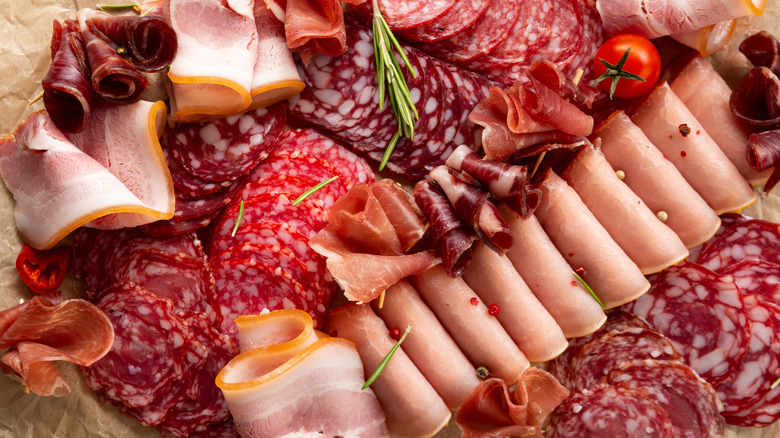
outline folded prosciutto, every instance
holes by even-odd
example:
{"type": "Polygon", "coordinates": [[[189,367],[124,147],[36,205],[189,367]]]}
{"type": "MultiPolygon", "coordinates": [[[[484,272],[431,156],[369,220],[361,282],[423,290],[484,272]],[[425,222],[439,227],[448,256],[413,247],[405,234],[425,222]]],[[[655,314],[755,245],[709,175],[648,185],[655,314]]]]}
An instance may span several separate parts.
{"type": "Polygon", "coordinates": [[[683,260],[688,256],[687,248],[674,231],[665,225],[656,216],[628,186],[620,180],[602,153],[591,145],[583,148],[572,163],[561,175],[574,189],[599,222],[645,275],[658,272],[683,260]]]}
{"type": "MultiPolygon", "coordinates": [[[[429,437],[434,435],[448,423],[451,417],[448,407],[404,351],[402,345],[395,352],[381,373],[371,386],[385,413],[387,427],[392,436],[405,437],[429,437]]],[[[395,343],[383,321],[376,315],[368,304],[351,304],[333,311],[328,318],[326,332],[334,336],[342,337],[355,343],[363,363],[363,368],[366,376],[372,375],[395,343]]],[[[418,329],[413,325],[408,336],[413,336],[418,329]]],[[[424,336],[425,332],[416,334],[424,336]]]]}
{"type": "Polygon", "coordinates": [[[672,90],[667,83],[660,83],[639,106],[631,119],[645,134],[650,141],[670,160],[690,184],[707,202],[716,213],[737,212],[755,202],[757,198],[750,186],[724,153],[712,139],[698,120],[672,90]]]}
{"type": "Polygon", "coordinates": [[[748,147],[748,138],[751,133],[748,128],[735,117],[730,108],[729,101],[733,91],[705,58],[695,56],[669,84],[673,91],[701,124],[724,153],[748,182],[755,186],[764,184],[772,171],[757,172],[750,167],[747,159],[748,147]]]}
{"type": "Polygon", "coordinates": [[[649,38],[654,38],[667,35],[682,34],[693,31],[728,20],[749,15],[759,16],[763,14],[767,0],[643,0],[599,0],[596,4],[605,30],[609,36],[621,33],[636,33],[649,38]]]}
{"type": "Polygon", "coordinates": [[[17,226],[24,240],[34,247],[41,249],[51,247],[74,229],[87,223],[95,227],[109,229],[138,225],[172,217],[174,212],[173,186],[157,138],[158,129],[164,125],[165,105],[161,103],[138,102],[132,105],[115,106],[107,104],[91,120],[90,128],[69,138],[59,130],[45,112],[34,113],[15,129],[14,133],[0,141],[0,173],[16,201],[15,212],[17,226]]]}
{"type": "Polygon", "coordinates": [[[623,172],[623,182],[646,203],[653,213],[666,217],[664,224],[671,228],[688,248],[693,248],[708,240],[717,230],[720,225],[719,217],[699,194],[693,189],[680,172],[631,120],[623,111],[614,113],[598,127],[594,135],[601,139],[601,150],[614,170],[623,172]]]}
{"type": "Polygon", "coordinates": [[[311,317],[305,312],[297,310],[283,310],[257,316],[245,316],[238,319],[241,353],[233,359],[221,370],[216,379],[217,386],[222,390],[241,437],[298,436],[320,434],[331,436],[378,437],[389,436],[381,408],[372,389],[360,390],[364,382],[362,364],[354,343],[341,338],[331,338],[315,331],[311,317]]]}

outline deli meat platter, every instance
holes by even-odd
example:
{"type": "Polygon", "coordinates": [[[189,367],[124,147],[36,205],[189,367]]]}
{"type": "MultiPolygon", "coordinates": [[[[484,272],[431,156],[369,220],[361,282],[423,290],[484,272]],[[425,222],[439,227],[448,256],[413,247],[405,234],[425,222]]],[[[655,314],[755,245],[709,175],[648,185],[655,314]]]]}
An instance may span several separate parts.
{"type": "Polygon", "coordinates": [[[664,1],[582,0],[260,0],[42,1],[5,0],[0,25],[0,178],[0,437],[201,437],[352,436],[695,437],[780,438],[780,203],[771,187],[780,180],[780,42],[780,2],[773,0],[664,1]]]}

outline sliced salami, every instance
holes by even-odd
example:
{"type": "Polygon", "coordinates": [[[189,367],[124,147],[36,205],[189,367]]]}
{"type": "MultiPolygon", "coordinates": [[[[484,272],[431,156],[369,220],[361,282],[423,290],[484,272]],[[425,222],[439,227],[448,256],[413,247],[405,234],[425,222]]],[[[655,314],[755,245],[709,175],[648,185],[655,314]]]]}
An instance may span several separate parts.
{"type": "Polygon", "coordinates": [[[286,122],[286,109],[284,104],[278,104],[258,109],[209,122],[194,124],[177,124],[166,131],[167,142],[169,150],[177,161],[195,177],[210,181],[232,181],[246,174],[271,152],[283,130],[286,122]]]}
{"type": "Polygon", "coordinates": [[[622,364],[609,374],[606,380],[617,388],[625,387],[646,391],[653,403],[665,410],[667,413],[676,437],[706,438],[711,437],[722,437],[724,433],[724,422],[719,413],[720,403],[711,385],[704,381],[689,367],[681,363],[658,360],[639,360],[622,364]]]}
{"type": "Polygon", "coordinates": [[[198,197],[186,198],[176,197],[175,202],[176,202],[174,216],[172,220],[177,221],[181,221],[206,216],[223,207],[229,203],[241,187],[240,183],[237,181],[232,184],[210,195],[206,195],[198,197]]]}
{"type": "Polygon", "coordinates": [[[651,287],[648,293],[637,300],[624,306],[626,310],[631,311],[649,322],[651,326],[666,336],[681,354],[686,362],[703,378],[711,384],[716,386],[727,379],[735,372],[747,352],[750,339],[750,322],[739,289],[730,277],[722,277],[695,264],[684,262],[649,277],[651,287]]]}
{"type": "Polygon", "coordinates": [[[582,43],[579,50],[571,61],[565,73],[571,76],[575,75],[578,69],[582,69],[584,73],[583,79],[590,80],[596,79],[593,73],[593,63],[598,49],[606,40],[606,35],[603,29],[600,15],[596,7],[596,2],[593,0],[570,0],[577,2],[582,15],[583,25],[582,31],[580,32],[582,43]]]}
{"type": "Polygon", "coordinates": [[[251,182],[241,190],[241,198],[247,198],[264,191],[266,180],[277,175],[310,179],[316,181],[314,184],[299,191],[302,187],[289,186],[294,190],[286,193],[292,194],[294,199],[314,185],[327,180],[335,176],[339,177],[332,187],[351,187],[353,182],[325,160],[295,152],[291,153],[284,152],[271,157],[253,171],[250,178],[251,182]]]}
{"type": "Polygon", "coordinates": [[[780,304],[780,265],[768,261],[752,259],[745,259],[730,265],[720,272],[724,275],[731,275],[744,297],[750,295],[754,296],[763,302],[769,302],[775,304],[780,304]]]}
{"type": "MultiPolygon", "coordinates": [[[[380,10],[391,28],[392,29],[406,29],[420,26],[433,21],[446,13],[455,5],[457,0],[379,0],[378,5],[380,10]]],[[[365,10],[367,14],[371,14],[371,2],[364,2],[361,7],[365,10]]]]}
{"type": "Polygon", "coordinates": [[[642,438],[667,438],[676,437],[669,415],[653,398],[649,397],[645,391],[624,386],[599,385],[593,388],[574,393],[561,404],[552,414],[547,429],[546,438],[567,438],[571,437],[584,438],[623,437],[642,438]]]}
{"type": "Polygon", "coordinates": [[[454,6],[443,15],[432,21],[423,25],[398,31],[397,35],[409,41],[426,42],[431,42],[443,40],[452,37],[461,32],[482,16],[489,4],[490,0],[461,0],[455,2],[454,6]]]}
{"type": "Polygon", "coordinates": [[[757,259],[780,264],[780,224],[773,223],[761,220],[754,219],[747,221],[739,221],[723,228],[717,236],[704,245],[699,256],[698,261],[702,266],[715,272],[719,272],[730,265],[745,259],[757,259]]]}
{"type": "Polygon", "coordinates": [[[220,215],[221,210],[219,209],[210,213],[200,216],[188,219],[178,220],[170,220],[158,221],[144,225],[140,229],[145,233],[155,237],[173,237],[192,233],[208,226],[220,215]]]}
{"type": "MultiPolygon", "coordinates": [[[[255,195],[263,192],[272,193],[285,193],[289,194],[297,199],[301,195],[329,178],[323,180],[314,175],[291,176],[286,174],[276,174],[270,173],[246,186],[243,190],[243,196],[249,198],[255,195]]],[[[345,178],[339,175],[335,175],[339,177],[308,196],[309,198],[322,201],[323,206],[328,212],[337,200],[342,196],[347,193],[349,185],[345,178]]]]}
{"type": "Polygon", "coordinates": [[[442,59],[452,62],[460,63],[468,61],[490,52],[506,39],[519,17],[521,10],[519,2],[508,0],[490,0],[488,7],[478,20],[462,32],[445,40],[420,45],[421,49],[442,59]]]}
{"type": "Polygon", "coordinates": [[[163,136],[160,141],[167,165],[172,177],[175,192],[177,197],[185,199],[193,198],[197,198],[214,194],[230,186],[234,182],[230,181],[208,181],[194,176],[177,160],[173,156],[165,136],[163,136]]]}

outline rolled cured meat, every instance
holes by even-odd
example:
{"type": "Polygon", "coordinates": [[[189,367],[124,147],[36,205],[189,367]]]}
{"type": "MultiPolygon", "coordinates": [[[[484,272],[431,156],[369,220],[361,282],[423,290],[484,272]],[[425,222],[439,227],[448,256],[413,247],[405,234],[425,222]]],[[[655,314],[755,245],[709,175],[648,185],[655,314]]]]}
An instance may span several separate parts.
{"type": "Polygon", "coordinates": [[[719,217],[699,194],[691,186],[673,164],[654,146],[643,132],[622,111],[614,113],[598,127],[594,135],[601,139],[601,151],[615,172],[622,171],[624,176],[623,181],[631,190],[639,196],[656,215],[666,216],[664,224],[671,228],[688,248],[693,248],[708,240],[717,230],[720,225],[719,217]]]}
{"type": "Polygon", "coordinates": [[[216,383],[223,393],[239,432],[244,437],[257,437],[320,434],[332,436],[379,437],[388,436],[381,408],[372,390],[360,390],[363,383],[363,367],[355,345],[348,340],[328,337],[314,331],[312,318],[305,312],[298,310],[283,310],[262,315],[241,317],[237,322],[242,353],[231,360],[217,375],[216,383]]]}
{"type": "Polygon", "coordinates": [[[660,83],[637,109],[631,119],[645,134],[648,138],[675,166],[690,184],[712,208],[718,214],[729,212],[736,212],[754,203],[757,198],[750,186],[737,169],[709,135],[701,124],[672,90],[667,83],[660,83]]]}
{"type": "Polygon", "coordinates": [[[571,268],[542,228],[534,215],[525,220],[521,219],[517,213],[502,205],[499,209],[516,237],[513,247],[507,252],[507,256],[533,293],[555,320],[567,338],[584,336],[597,330],[608,318],[600,306],[575,278],[571,268]]]}
{"type": "Polygon", "coordinates": [[[402,280],[386,290],[383,306],[379,307],[377,299],[372,302],[374,310],[387,327],[401,330],[412,324],[413,329],[402,344],[404,351],[410,358],[447,405],[450,410],[455,411],[460,407],[472,391],[480,382],[475,369],[413,287],[407,280],[402,280]]]}
{"type": "Polygon", "coordinates": [[[613,239],[590,211],[576,192],[554,172],[550,172],[547,178],[541,186],[542,199],[536,213],[540,223],[552,241],[573,269],[581,267],[586,271],[580,276],[585,280],[607,308],[613,308],[634,300],[646,293],[650,285],[640,270],[613,239]]]}
{"type": "Polygon", "coordinates": [[[518,274],[508,257],[498,254],[479,242],[474,249],[471,263],[463,276],[469,286],[474,290],[485,305],[497,305],[499,310],[496,316],[503,327],[530,361],[536,363],[546,362],[557,356],[567,348],[568,343],[561,329],[554,319],[529,289],[522,277],[518,274]]]}
{"type": "MultiPolygon", "coordinates": [[[[382,372],[371,386],[385,412],[387,428],[393,436],[406,437],[424,437],[433,436],[446,425],[451,418],[451,414],[445,403],[400,346],[396,351],[382,372]]],[[[326,328],[326,332],[334,336],[342,337],[354,342],[363,362],[363,367],[366,377],[375,371],[394,344],[384,323],[371,309],[369,305],[350,305],[337,309],[330,314],[326,328]]],[[[417,329],[413,324],[410,335],[417,329]]]]}
{"type": "Polygon", "coordinates": [[[516,383],[521,373],[528,367],[530,363],[501,325],[496,317],[489,313],[487,303],[483,303],[463,279],[448,277],[443,266],[439,265],[413,277],[412,281],[421,296],[444,326],[473,365],[477,367],[485,366],[491,375],[503,379],[510,385],[516,383]]]}
{"type": "Polygon", "coordinates": [[[710,55],[721,49],[730,42],[736,26],[736,19],[728,20],[690,32],[674,35],[670,35],[673,39],[687,46],[699,51],[700,55],[705,57],[710,55]]]}
{"type": "Polygon", "coordinates": [[[764,184],[771,173],[771,169],[760,172],[753,170],[749,165],[747,157],[749,146],[749,138],[751,131],[735,117],[730,108],[729,101],[732,91],[725,81],[705,58],[695,56],[670,83],[670,87],[674,92],[706,130],[710,136],[748,182],[755,186],[764,184]]]}
{"type": "Polygon", "coordinates": [[[574,189],[588,208],[616,242],[645,275],[658,272],[685,259],[689,255],[685,245],[672,229],[663,224],[656,216],[628,186],[620,180],[600,151],[589,145],[582,149],[574,161],[561,175],[574,189]]]}

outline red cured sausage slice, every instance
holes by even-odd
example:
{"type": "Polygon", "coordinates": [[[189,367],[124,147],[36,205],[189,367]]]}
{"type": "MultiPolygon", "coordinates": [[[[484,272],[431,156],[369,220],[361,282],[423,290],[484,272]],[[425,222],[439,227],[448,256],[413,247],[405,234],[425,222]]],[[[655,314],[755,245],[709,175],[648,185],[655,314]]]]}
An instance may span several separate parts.
{"type": "Polygon", "coordinates": [[[228,204],[232,199],[241,186],[240,184],[231,184],[230,186],[213,194],[194,198],[181,198],[177,196],[175,199],[175,208],[173,221],[182,221],[206,216],[218,210],[228,204]]]}
{"type": "Polygon", "coordinates": [[[686,362],[706,380],[715,386],[724,381],[735,372],[747,352],[750,336],[750,324],[739,289],[730,277],[722,277],[695,264],[684,262],[650,277],[651,290],[637,301],[627,304],[624,308],[647,320],[655,329],[666,335],[681,354],[686,362]]]}
{"type": "Polygon", "coordinates": [[[681,363],[656,360],[640,360],[623,364],[609,374],[607,380],[617,388],[626,387],[646,391],[651,400],[667,412],[676,437],[718,437],[724,435],[724,422],[719,413],[720,404],[712,387],[688,367],[681,363]]]}
{"type": "Polygon", "coordinates": [[[744,259],[758,259],[780,264],[780,225],[762,220],[752,220],[745,222],[739,222],[726,228],[707,244],[703,247],[697,262],[704,267],[718,273],[730,265],[744,259]]]}
{"type": "Polygon", "coordinates": [[[463,0],[456,1],[453,7],[443,15],[432,21],[424,25],[408,29],[400,30],[397,35],[411,41],[426,42],[432,42],[450,38],[463,31],[483,15],[491,0],[463,0]]]}
{"type": "Polygon", "coordinates": [[[211,181],[234,180],[246,174],[268,155],[273,149],[284,128],[286,121],[286,110],[284,105],[278,104],[210,122],[194,124],[179,124],[166,131],[167,142],[173,156],[194,176],[211,181]]]}
{"type": "Polygon", "coordinates": [[[468,61],[490,52],[507,38],[518,18],[522,8],[517,7],[517,2],[508,0],[490,0],[488,7],[478,20],[468,28],[450,38],[432,43],[427,43],[420,45],[421,50],[451,62],[463,62],[468,61]]]}
{"type": "Polygon", "coordinates": [[[744,296],[750,295],[754,296],[763,302],[769,302],[775,304],[780,303],[780,265],[762,260],[746,259],[730,265],[720,271],[724,275],[731,275],[744,296]]]}
{"type": "Polygon", "coordinates": [[[603,44],[606,39],[606,35],[603,29],[600,15],[595,6],[595,2],[591,0],[570,0],[574,3],[577,3],[582,17],[583,28],[580,32],[582,43],[574,58],[570,62],[568,67],[564,73],[574,76],[578,68],[584,70],[584,78],[589,79],[596,79],[593,75],[593,60],[599,47],[603,44]]]}
{"type": "MultiPolygon", "coordinates": [[[[448,12],[458,2],[455,0],[378,0],[378,4],[379,8],[389,25],[391,29],[407,29],[420,26],[431,22],[448,12]]],[[[363,3],[356,8],[358,12],[368,17],[373,16],[371,2],[368,1],[363,3]]]]}
{"type": "Polygon", "coordinates": [[[168,168],[171,174],[177,198],[188,199],[212,195],[237,183],[234,181],[209,181],[196,177],[189,172],[184,167],[173,155],[164,135],[161,139],[161,144],[168,168]]]}
{"type": "Polygon", "coordinates": [[[585,438],[621,437],[644,438],[670,438],[675,436],[669,416],[663,408],[643,391],[625,386],[601,385],[591,389],[586,389],[572,395],[567,399],[553,412],[547,430],[547,438],[566,438],[570,437],[585,438]]]}
{"type": "MultiPolygon", "coordinates": [[[[324,160],[295,152],[290,154],[278,152],[273,155],[254,170],[249,178],[252,182],[242,189],[240,197],[246,199],[257,194],[271,191],[266,186],[274,183],[270,179],[280,176],[291,178],[298,178],[297,183],[303,183],[310,180],[315,182],[307,186],[306,184],[299,186],[293,185],[294,180],[290,179],[287,184],[289,191],[278,190],[282,193],[289,193],[294,199],[312,187],[337,175],[337,179],[324,188],[328,190],[338,189],[338,198],[346,192],[347,188],[352,185],[352,181],[333,166],[324,160]]],[[[332,204],[328,204],[328,211],[332,204]]]]}
{"type": "Polygon", "coordinates": [[[155,237],[172,237],[192,233],[208,226],[219,216],[222,210],[217,210],[202,216],[187,219],[177,220],[158,221],[139,227],[145,233],[155,237]]]}

